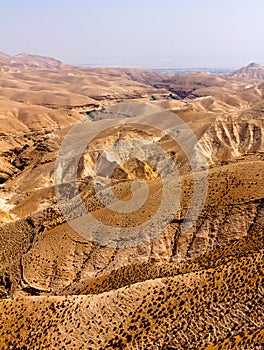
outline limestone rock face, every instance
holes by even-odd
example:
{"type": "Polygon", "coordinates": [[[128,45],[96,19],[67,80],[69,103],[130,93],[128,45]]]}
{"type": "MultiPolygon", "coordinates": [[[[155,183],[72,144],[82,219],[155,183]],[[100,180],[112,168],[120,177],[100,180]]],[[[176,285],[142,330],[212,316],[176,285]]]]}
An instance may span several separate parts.
{"type": "Polygon", "coordinates": [[[224,118],[220,117],[216,119],[204,134],[200,140],[199,150],[205,155],[211,164],[218,163],[222,161],[232,161],[250,154],[258,153],[259,154],[264,152],[264,139],[263,135],[264,129],[264,114],[258,114],[258,117],[254,119],[248,118],[248,119],[239,117],[230,119],[230,117],[224,118]]]}

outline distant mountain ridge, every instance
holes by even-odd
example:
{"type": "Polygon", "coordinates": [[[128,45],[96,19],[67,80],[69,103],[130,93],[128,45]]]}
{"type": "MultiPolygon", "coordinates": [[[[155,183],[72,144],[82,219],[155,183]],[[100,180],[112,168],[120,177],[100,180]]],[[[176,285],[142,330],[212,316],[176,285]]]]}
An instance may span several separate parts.
{"type": "MultiPolygon", "coordinates": [[[[216,75],[233,79],[246,80],[252,79],[256,81],[257,80],[264,80],[264,66],[256,63],[250,63],[250,64],[237,70],[226,69],[222,68],[221,69],[215,68],[174,68],[168,69],[164,68],[148,69],[143,69],[140,71],[151,71],[157,73],[164,73],[176,75],[186,74],[190,74],[209,73],[216,75]]],[[[21,53],[13,56],[9,55],[4,52],[0,52],[0,71],[22,71],[26,70],[58,68],[65,65],[60,61],[54,58],[25,53],[21,53]]]]}
{"type": "Polygon", "coordinates": [[[21,53],[17,55],[13,56],[11,56],[3,52],[0,52],[0,70],[2,71],[6,71],[10,70],[15,71],[35,69],[42,69],[57,68],[61,66],[62,62],[54,58],[35,55],[25,53],[21,53]]]}

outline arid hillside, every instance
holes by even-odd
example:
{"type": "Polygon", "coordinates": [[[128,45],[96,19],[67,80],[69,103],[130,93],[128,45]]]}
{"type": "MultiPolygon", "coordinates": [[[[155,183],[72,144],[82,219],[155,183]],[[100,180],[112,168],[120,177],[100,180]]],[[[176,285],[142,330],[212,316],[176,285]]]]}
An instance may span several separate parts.
{"type": "Polygon", "coordinates": [[[0,53],[0,96],[0,240],[0,349],[262,349],[264,345],[263,312],[263,284],[264,170],[264,97],[263,67],[255,64],[228,74],[193,73],[174,76],[140,69],[73,67],[50,58],[21,54],[13,57],[0,53]]]}

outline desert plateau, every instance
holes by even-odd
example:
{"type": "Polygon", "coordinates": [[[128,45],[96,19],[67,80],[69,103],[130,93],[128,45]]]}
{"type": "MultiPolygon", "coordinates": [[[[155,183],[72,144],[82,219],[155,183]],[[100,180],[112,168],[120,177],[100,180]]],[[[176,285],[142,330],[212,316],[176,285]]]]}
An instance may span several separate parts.
{"type": "Polygon", "coordinates": [[[1,52],[0,57],[0,278],[0,350],[139,349],[145,350],[172,349],[235,349],[260,350],[264,348],[263,287],[264,168],[264,66],[254,63],[230,72],[218,74],[203,72],[176,74],[149,69],[76,66],[62,63],[57,59],[23,53],[13,56],[1,52]],[[177,170],[177,195],[169,195],[175,179],[172,168],[177,170]],[[165,200],[179,201],[174,212],[165,200]],[[146,199],[142,204],[143,184],[147,189],[146,199]],[[124,210],[132,203],[136,203],[136,210],[124,210]],[[81,226],[83,235],[74,228],[81,226]]]}

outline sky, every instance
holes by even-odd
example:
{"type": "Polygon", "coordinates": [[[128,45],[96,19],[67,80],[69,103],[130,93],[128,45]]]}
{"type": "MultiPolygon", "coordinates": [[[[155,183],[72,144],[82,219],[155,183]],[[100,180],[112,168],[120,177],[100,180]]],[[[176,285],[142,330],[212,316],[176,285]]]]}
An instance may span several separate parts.
{"type": "Polygon", "coordinates": [[[256,62],[264,65],[264,47],[263,43],[264,33],[264,0],[114,0],[0,0],[0,50],[12,55],[24,52],[53,57],[70,64],[89,64],[151,68],[205,67],[230,68],[236,68],[246,65],[251,62],[256,62]]]}

